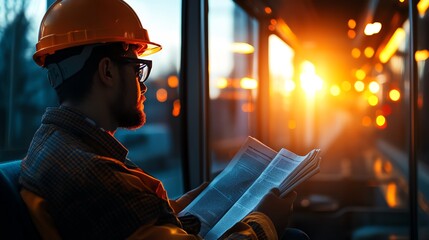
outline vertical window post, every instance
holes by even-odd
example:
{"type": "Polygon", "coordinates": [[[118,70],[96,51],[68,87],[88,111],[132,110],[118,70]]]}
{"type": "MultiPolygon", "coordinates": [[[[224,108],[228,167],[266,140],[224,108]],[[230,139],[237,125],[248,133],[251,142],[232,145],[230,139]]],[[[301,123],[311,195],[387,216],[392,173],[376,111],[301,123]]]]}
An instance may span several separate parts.
{"type": "Polygon", "coordinates": [[[209,160],[207,154],[207,141],[208,137],[207,126],[207,120],[208,106],[207,102],[208,96],[208,63],[207,56],[208,52],[207,45],[207,22],[208,4],[207,0],[192,1],[190,0],[183,0],[182,5],[183,12],[182,16],[182,38],[181,83],[183,115],[183,120],[182,124],[184,149],[183,154],[183,170],[185,190],[196,187],[203,181],[208,180],[210,169],[208,164],[209,160]]]}

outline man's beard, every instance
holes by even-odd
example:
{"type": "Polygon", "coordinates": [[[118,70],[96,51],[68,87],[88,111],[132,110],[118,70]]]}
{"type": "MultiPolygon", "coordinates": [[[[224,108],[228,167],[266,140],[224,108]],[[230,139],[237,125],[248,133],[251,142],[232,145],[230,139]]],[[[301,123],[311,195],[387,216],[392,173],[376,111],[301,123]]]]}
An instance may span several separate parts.
{"type": "Polygon", "coordinates": [[[119,111],[117,111],[117,117],[118,127],[123,128],[131,129],[135,129],[140,127],[144,125],[146,121],[146,117],[144,112],[136,108],[132,109],[127,109],[121,108],[118,106],[119,108],[115,109],[119,111]]]}
{"type": "MultiPolygon", "coordinates": [[[[128,106],[125,107],[125,93],[124,84],[122,84],[121,91],[118,91],[117,101],[115,101],[114,110],[115,117],[117,118],[118,127],[123,128],[132,129],[136,129],[144,125],[146,121],[146,116],[144,112],[141,107],[136,105],[131,108],[128,106]]],[[[139,102],[138,104],[144,104],[139,102]]]]}

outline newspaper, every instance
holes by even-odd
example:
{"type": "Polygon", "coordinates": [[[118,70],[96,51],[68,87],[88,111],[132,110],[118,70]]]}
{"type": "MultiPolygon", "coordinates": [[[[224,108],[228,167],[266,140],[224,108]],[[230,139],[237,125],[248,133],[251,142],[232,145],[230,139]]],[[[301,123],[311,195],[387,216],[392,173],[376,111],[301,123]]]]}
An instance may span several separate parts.
{"type": "Polygon", "coordinates": [[[225,169],[207,186],[205,190],[194,199],[183,211],[179,213],[179,216],[190,214],[197,216],[201,221],[201,228],[200,235],[208,240],[217,239],[226,231],[236,223],[250,213],[258,204],[264,195],[268,193],[271,189],[275,187],[279,188],[282,196],[286,195],[298,185],[318,172],[320,163],[320,149],[314,149],[304,156],[300,156],[284,148],[277,152],[267,146],[254,138],[249,136],[248,138],[225,169]]]}

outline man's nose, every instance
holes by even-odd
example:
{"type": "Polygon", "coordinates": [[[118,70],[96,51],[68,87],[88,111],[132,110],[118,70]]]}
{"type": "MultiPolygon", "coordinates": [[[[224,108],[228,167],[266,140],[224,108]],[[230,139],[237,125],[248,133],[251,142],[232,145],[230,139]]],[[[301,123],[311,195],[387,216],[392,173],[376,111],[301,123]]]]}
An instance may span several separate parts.
{"type": "Polygon", "coordinates": [[[145,94],[146,93],[148,88],[147,87],[144,83],[142,83],[140,84],[141,88],[141,94],[145,94]]]}

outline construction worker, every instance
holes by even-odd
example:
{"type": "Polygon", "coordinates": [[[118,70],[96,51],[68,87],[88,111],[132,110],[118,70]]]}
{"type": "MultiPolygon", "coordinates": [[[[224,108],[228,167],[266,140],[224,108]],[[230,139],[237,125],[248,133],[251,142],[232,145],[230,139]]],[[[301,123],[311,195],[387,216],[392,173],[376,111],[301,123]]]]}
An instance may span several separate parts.
{"type": "MultiPolygon", "coordinates": [[[[161,45],[150,41],[148,33],[131,7],[121,0],[64,0],[55,2],[47,11],[41,22],[34,60],[39,65],[47,69],[49,82],[56,91],[61,106],[46,109],[40,127],[35,134],[22,165],[20,180],[22,188],[21,195],[42,238],[49,239],[199,239],[199,219],[192,216],[180,218],[176,215],[203,189],[204,185],[176,200],[170,200],[161,182],[142,171],[126,158],[128,152],[113,136],[117,128],[137,128],[145,124],[144,102],[147,89],[145,84],[152,67],[152,62],[139,58],[160,51],[161,45]]],[[[280,198],[275,190],[267,195],[255,210],[225,233],[223,239],[276,239],[286,226],[295,197],[294,193],[285,198],[280,198]]]]}

